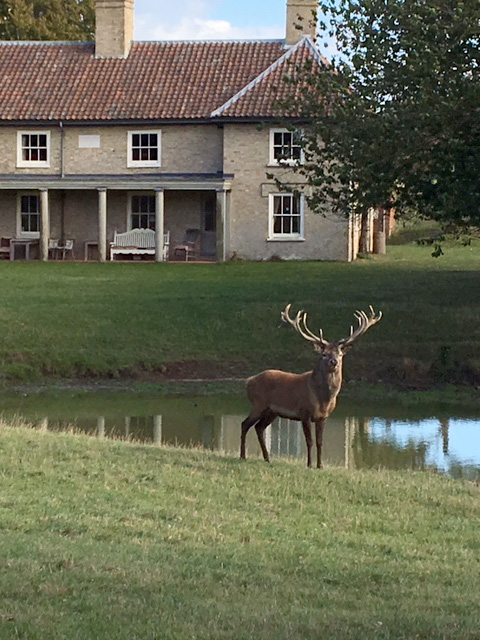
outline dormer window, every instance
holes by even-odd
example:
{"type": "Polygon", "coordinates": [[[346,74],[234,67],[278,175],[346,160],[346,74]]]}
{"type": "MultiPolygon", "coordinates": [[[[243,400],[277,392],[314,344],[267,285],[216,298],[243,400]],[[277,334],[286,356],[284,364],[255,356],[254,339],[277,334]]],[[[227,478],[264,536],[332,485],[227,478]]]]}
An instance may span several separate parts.
{"type": "Polygon", "coordinates": [[[50,166],[50,131],[17,131],[17,166],[21,168],[46,167],[50,166]]]}
{"type": "Polygon", "coordinates": [[[270,165],[280,165],[285,164],[289,165],[296,164],[301,164],[303,161],[303,154],[299,138],[299,133],[285,129],[270,129],[270,165]]]}
{"type": "Polygon", "coordinates": [[[128,134],[128,167],[161,167],[161,130],[152,130],[150,131],[130,131],[128,134]]]}

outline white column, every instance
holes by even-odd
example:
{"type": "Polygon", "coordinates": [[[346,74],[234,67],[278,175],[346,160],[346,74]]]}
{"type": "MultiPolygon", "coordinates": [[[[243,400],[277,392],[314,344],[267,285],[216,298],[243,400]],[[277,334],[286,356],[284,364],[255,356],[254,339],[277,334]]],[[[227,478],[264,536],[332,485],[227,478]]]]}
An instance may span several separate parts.
{"type": "Polygon", "coordinates": [[[226,190],[217,190],[216,195],[216,244],[217,262],[225,262],[226,256],[226,210],[227,194],[226,190]]]}
{"type": "Polygon", "coordinates": [[[161,444],[162,440],[162,415],[155,415],[153,418],[153,442],[156,444],[161,444]]]}
{"type": "Polygon", "coordinates": [[[42,261],[48,261],[48,249],[50,233],[49,204],[48,189],[40,189],[41,228],[40,245],[40,256],[42,261]]]}
{"type": "Polygon", "coordinates": [[[156,203],[155,214],[155,262],[164,262],[164,189],[156,189],[155,192],[156,203]]]}
{"type": "Polygon", "coordinates": [[[99,262],[106,262],[107,250],[107,192],[106,188],[98,189],[98,244],[99,262]]]}
{"type": "Polygon", "coordinates": [[[105,435],[105,417],[101,416],[97,416],[97,424],[96,435],[99,437],[104,437],[105,435]]]}

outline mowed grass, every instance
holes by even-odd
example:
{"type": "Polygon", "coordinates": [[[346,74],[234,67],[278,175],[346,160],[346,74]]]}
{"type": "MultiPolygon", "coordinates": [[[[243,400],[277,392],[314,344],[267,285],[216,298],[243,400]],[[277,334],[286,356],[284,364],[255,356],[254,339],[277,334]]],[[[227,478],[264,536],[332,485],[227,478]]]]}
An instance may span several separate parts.
{"type": "Polygon", "coordinates": [[[332,469],[309,471],[301,463],[276,461],[270,466],[255,458],[243,463],[207,452],[164,448],[8,427],[0,424],[0,638],[34,640],[184,640],[319,639],[478,639],[480,626],[480,518],[478,486],[432,474],[332,469]]]}
{"type": "Polygon", "coordinates": [[[280,325],[280,312],[290,301],[295,309],[306,308],[312,329],[322,327],[329,341],[348,335],[355,308],[367,309],[369,304],[384,312],[384,319],[356,344],[345,365],[347,378],[392,381],[433,371],[436,381],[475,380],[480,370],[480,287],[479,283],[480,249],[478,242],[469,247],[451,246],[440,259],[431,258],[430,249],[412,244],[389,246],[388,255],[349,263],[230,263],[225,265],[0,263],[0,321],[3,333],[0,342],[0,376],[7,380],[34,380],[47,377],[129,377],[144,372],[182,373],[209,372],[202,377],[241,377],[271,366],[301,370],[312,364],[312,349],[289,327],[280,325]]]}

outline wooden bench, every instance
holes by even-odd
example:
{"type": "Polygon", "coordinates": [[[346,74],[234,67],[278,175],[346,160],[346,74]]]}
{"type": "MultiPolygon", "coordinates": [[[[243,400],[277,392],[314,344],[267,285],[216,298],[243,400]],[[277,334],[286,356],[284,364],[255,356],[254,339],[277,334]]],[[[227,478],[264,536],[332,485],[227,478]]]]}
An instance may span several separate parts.
{"type": "MultiPolygon", "coordinates": [[[[114,232],[114,237],[113,241],[110,245],[110,260],[113,261],[117,255],[155,255],[155,231],[148,229],[134,229],[123,233],[114,232]]],[[[168,260],[169,242],[169,230],[164,234],[163,259],[168,260]]]]}

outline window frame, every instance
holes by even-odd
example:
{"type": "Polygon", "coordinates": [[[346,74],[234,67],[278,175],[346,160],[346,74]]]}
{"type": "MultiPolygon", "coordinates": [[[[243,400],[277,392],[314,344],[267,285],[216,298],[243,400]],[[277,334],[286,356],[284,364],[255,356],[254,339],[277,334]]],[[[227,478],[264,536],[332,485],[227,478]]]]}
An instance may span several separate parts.
{"type": "Polygon", "coordinates": [[[275,134],[278,133],[284,134],[287,133],[294,135],[297,133],[286,128],[271,128],[269,136],[269,166],[293,166],[300,165],[304,164],[304,154],[303,150],[300,145],[292,145],[300,148],[300,158],[296,159],[292,157],[279,160],[275,158],[274,153],[275,146],[274,144],[275,134]]]}
{"type": "Polygon", "coordinates": [[[17,168],[49,168],[51,165],[51,132],[48,130],[17,130],[17,168]],[[23,160],[23,150],[22,137],[25,135],[31,136],[36,135],[46,135],[46,144],[47,160],[23,160]]]}
{"type": "MultiPolygon", "coordinates": [[[[153,167],[161,167],[162,137],[162,131],[159,129],[151,129],[145,130],[132,130],[128,131],[128,148],[127,167],[129,168],[146,167],[144,168],[153,167]],[[133,136],[136,135],[157,135],[157,160],[134,160],[132,156],[134,147],[133,144],[133,136]]],[[[153,148],[152,146],[147,148],[153,148]]]]}
{"type": "Polygon", "coordinates": [[[153,215],[154,226],[153,230],[155,230],[156,220],[156,198],[155,194],[149,191],[133,191],[128,193],[127,210],[127,230],[130,231],[134,229],[146,228],[150,230],[150,227],[132,227],[132,215],[153,215]],[[151,213],[141,214],[133,213],[132,208],[133,197],[143,197],[154,198],[154,207],[153,214],[151,213]]]}
{"type": "MultiPolygon", "coordinates": [[[[41,205],[40,196],[38,193],[34,193],[30,191],[25,191],[21,192],[18,192],[17,196],[16,219],[16,234],[18,238],[35,239],[39,239],[41,235],[41,205]],[[23,197],[32,197],[32,196],[36,198],[38,206],[38,212],[34,215],[38,215],[38,231],[22,231],[22,217],[23,213],[21,206],[23,197]]],[[[32,215],[30,212],[24,212],[30,215],[32,215]]]]}
{"type": "MultiPolygon", "coordinates": [[[[304,241],[305,237],[304,233],[305,229],[305,198],[304,194],[298,193],[298,194],[283,192],[270,193],[269,196],[268,238],[269,241],[304,241]],[[274,229],[275,213],[275,197],[289,197],[293,198],[298,197],[299,216],[300,225],[298,233],[292,233],[288,234],[284,233],[275,233],[274,229]]],[[[296,214],[289,214],[292,216],[296,214]]]]}

